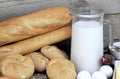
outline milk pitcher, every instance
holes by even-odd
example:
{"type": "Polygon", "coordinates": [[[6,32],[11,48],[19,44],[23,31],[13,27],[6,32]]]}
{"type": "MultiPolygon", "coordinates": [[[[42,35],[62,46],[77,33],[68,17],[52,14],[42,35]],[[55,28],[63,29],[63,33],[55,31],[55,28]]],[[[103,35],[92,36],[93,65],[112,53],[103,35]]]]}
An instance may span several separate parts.
{"type": "Polygon", "coordinates": [[[91,73],[92,73],[98,70],[100,66],[101,65],[100,60],[103,55],[103,33],[104,17],[104,12],[101,10],[97,10],[86,8],[77,8],[79,9],[74,9],[71,13],[73,17],[72,26],[72,30],[71,47],[71,55],[70,57],[74,64],[75,64],[77,72],[79,72],[83,70],[85,70],[91,73]]]}

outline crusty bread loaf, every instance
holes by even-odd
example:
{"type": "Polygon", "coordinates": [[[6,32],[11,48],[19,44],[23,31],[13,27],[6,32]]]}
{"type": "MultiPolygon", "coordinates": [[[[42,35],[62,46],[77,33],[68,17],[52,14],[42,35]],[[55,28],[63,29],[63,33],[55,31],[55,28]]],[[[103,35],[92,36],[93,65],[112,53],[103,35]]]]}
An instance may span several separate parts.
{"type": "Polygon", "coordinates": [[[33,75],[34,71],[34,64],[32,60],[29,56],[23,56],[19,54],[14,54],[12,55],[7,56],[0,62],[0,66],[1,72],[3,75],[4,76],[5,76],[17,79],[28,79],[33,75]]]}
{"type": "Polygon", "coordinates": [[[66,52],[63,51],[58,48],[59,47],[53,46],[45,46],[41,48],[41,53],[43,54],[50,59],[57,58],[55,57],[60,58],[64,58],[68,59],[68,57],[66,53],[66,52]]]}
{"type": "Polygon", "coordinates": [[[0,60],[4,57],[11,54],[17,54],[15,53],[21,54],[25,54],[30,53],[36,50],[37,50],[42,47],[48,45],[56,43],[62,41],[71,37],[71,27],[69,26],[65,26],[65,27],[52,31],[48,33],[36,36],[29,39],[18,42],[10,45],[5,45],[7,46],[0,47],[0,60]]]}
{"type": "Polygon", "coordinates": [[[34,52],[27,55],[30,56],[33,61],[35,66],[35,70],[39,72],[41,72],[45,70],[46,68],[47,62],[48,64],[49,59],[43,55],[39,52],[34,52]]]}
{"type": "Polygon", "coordinates": [[[60,7],[54,7],[42,10],[40,10],[40,11],[25,15],[24,16],[18,17],[11,19],[1,22],[0,23],[0,46],[5,44],[20,40],[30,37],[32,37],[32,36],[45,33],[59,28],[62,27],[70,22],[72,17],[69,14],[70,10],[68,8],[59,6],[60,7]]]}
{"type": "Polygon", "coordinates": [[[78,75],[76,73],[74,64],[69,60],[64,58],[54,58],[50,60],[47,65],[46,70],[47,74],[49,78],[50,79],[76,79],[76,75],[78,75]]]}

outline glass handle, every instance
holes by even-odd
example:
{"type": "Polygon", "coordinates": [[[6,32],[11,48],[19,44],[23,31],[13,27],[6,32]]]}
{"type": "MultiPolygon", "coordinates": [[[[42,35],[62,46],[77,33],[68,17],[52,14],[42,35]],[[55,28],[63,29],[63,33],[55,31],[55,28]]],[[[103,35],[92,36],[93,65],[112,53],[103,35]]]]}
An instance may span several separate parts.
{"type": "Polygon", "coordinates": [[[112,33],[112,29],[111,22],[107,19],[104,20],[104,25],[107,25],[109,28],[109,36],[108,34],[109,38],[109,46],[112,46],[113,42],[113,38],[112,35],[113,37],[112,33]]]}

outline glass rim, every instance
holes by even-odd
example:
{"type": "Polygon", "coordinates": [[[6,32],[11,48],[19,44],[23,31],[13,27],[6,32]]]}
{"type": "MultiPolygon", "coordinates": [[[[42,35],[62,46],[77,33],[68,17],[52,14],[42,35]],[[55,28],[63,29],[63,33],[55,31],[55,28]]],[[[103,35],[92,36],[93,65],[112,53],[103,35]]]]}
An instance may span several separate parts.
{"type": "Polygon", "coordinates": [[[104,15],[104,13],[102,9],[92,9],[88,7],[80,7],[76,8],[73,8],[71,12],[71,15],[80,17],[91,18],[96,18],[104,15]]]}

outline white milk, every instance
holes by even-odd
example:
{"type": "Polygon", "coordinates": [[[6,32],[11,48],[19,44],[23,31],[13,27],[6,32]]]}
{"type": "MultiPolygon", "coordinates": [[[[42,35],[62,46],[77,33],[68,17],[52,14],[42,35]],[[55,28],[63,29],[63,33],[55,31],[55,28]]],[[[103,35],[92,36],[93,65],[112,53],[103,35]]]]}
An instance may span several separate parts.
{"type": "Polygon", "coordinates": [[[72,26],[72,34],[71,49],[71,59],[74,63],[76,67],[77,72],[81,71],[82,70],[86,70],[90,72],[91,73],[92,73],[97,70],[99,69],[100,65],[99,61],[103,54],[103,27],[99,22],[95,21],[85,21],[87,22],[81,21],[79,21],[75,23],[72,26]]]}

